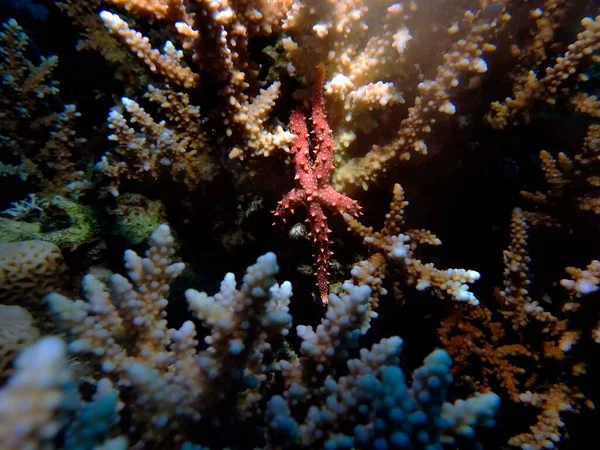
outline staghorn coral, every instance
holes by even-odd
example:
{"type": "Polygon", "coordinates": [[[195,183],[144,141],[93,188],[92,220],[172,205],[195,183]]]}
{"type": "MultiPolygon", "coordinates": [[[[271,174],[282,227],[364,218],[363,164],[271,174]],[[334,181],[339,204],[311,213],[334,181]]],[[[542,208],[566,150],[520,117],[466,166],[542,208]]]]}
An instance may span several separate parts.
{"type": "Polygon", "coordinates": [[[583,149],[572,158],[563,152],[559,153],[557,158],[553,157],[551,153],[543,150],[540,153],[540,159],[545,180],[548,186],[547,193],[538,192],[532,193],[524,191],[522,195],[538,204],[551,208],[558,203],[563,203],[561,210],[566,210],[573,205],[583,211],[590,211],[596,214],[600,214],[600,201],[598,190],[600,183],[600,171],[598,155],[600,154],[600,125],[593,124],[588,127],[587,135],[584,140],[583,149]]]}
{"type": "MultiPolygon", "coordinates": [[[[561,279],[560,284],[570,293],[571,299],[563,305],[563,311],[572,312],[579,310],[581,306],[581,298],[597,291],[600,283],[600,261],[594,260],[583,269],[568,266],[565,270],[570,277],[569,279],[561,279]]],[[[591,336],[595,343],[600,343],[600,319],[591,331],[591,336]]],[[[578,340],[582,332],[577,332],[572,335],[573,340],[578,340]]]]}
{"type": "MultiPolygon", "coordinates": [[[[143,134],[136,138],[119,113],[114,111],[109,118],[110,128],[118,130],[110,138],[118,143],[117,153],[108,153],[98,166],[99,170],[114,180],[122,176],[137,177],[135,170],[127,164],[127,158],[133,158],[134,164],[156,177],[156,172],[161,169],[176,178],[182,178],[188,187],[194,188],[199,182],[213,178],[214,170],[209,158],[210,148],[198,127],[201,125],[198,108],[190,105],[187,93],[174,91],[176,85],[191,91],[199,87],[207,92],[215,87],[222,100],[218,115],[226,130],[218,145],[230,146],[229,157],[235,159],[255,155],[268,155],[280,149],[287,150],[293,136],[276,122],[269,126],[268,118],[279,94],[280,82],[275,82],[265,89],[263,83],[257,80],[258,68],[250,62],[247,48],[250,37],[272,34],[278,27],[286,2],[258,1],[248,5],[225,1],[173,2],[163,0],[150,3],[130,1],[107,1],[134,14],[169,23],[172,28],[173,40],[165,41],[163,53],[153,48],[148,38],[131,28],[126,21],[117,14],[102,10],[99,15],[107,29],[117,37],[168,85],[162,87],[149,87],[148,98],[160,102],[170,120],[174,121],[180,129],[171,131],[161,122],[155,120],[133,99],[123,99],[124,105],[156,143],[156,149],[149,148],[143,134]],[[174,41],[182,41],[182,50],[175,47],[174,41]],[[190,59],[194,60],[194,67],[185,63],[190,59]],[[203,81],[211,80],[206,86],[201,86],[203,81]],[[212,78],[201,78],[208,73],[212,78]],[[199,73],[193,69],[199,66],[199,73]]],[[[113,181],[112,192],[116,193],[113,181]]]]}
{"type": "Polygon", "coordinates": [[[70,380],[71,372],[66,364],[67,352],[65,343],[59,337],[45,337],[22,352],[15,361],[15,373],[0,391],[0,446],[7,450],[28,449],[53,449],[52,441],[61,428],[61,404],[64,400],[63,390],[70,380]]]}
{"type": "Polygon", "coordinates": [[[135,57],[122,47],[120,43],[104,26],[98,14],[104,2],[103,0],[88,0],[84,1],[70,0],[56,2],[58,7],[73,20],[81,34],[82,38],[77,42],[76,47],[78,51],[95,51],[100,53],[104,59],[115,67],[115,77],[132,87],[136,86],[131,79],[138,80],[144,76],[144,70],[136,61],[135,57]]]}
{"type": "MultiPolygon", "coordinates": [[[[480,279],[480,274],[474,270],[455,269],[439,270],[431,263],[424,263],[415,257],[415,251],[421,243],[436,246],[441,244],[441,240],[429,231],[424,229],[414,229],[403,231],[404,219],[404,209],[408,204],[404,197],[404,189],[397,183],[393,191],[393,198],[384,226],[380,232],[374,232],[373,227],[366,227],[348,214],[344,214],[344,219],[349,226],[348,230],[361,237],[366,244],[376,250],[378,257],[371,256],[370,264],[377,264],[376,272],[380,274],[377,278],[382,279],[389,261],[398,262],[394,268],[399,267],[404,283],[410,286],[415,285],[416,289],[420,291],[430,290],[440,298],[449,297],[457,301],[478,305],[479,301],[469,290],[468,284],[480,279]]],[[[359,279],[363,277],[355,268],[353,275],[359,279]]]]}
{"type": "Polygon", "coordinates": [[[449,370],[451,361],[446,352],[438,349],[425,358],[424,365],[415,370],[410,389],[402,372],[395,364],[402,342],[398,337],[381,340],[369,350],[362,349],[360,358],[347,361],[348,374],[337,379],[329,378],[324,385],[325,402],[322,407],[311,406],[303,423],[298,424],[291,416],[289,407],[279,395],[271,398],[267,404],[270,422],[270,429],[276,443],[280,443],[283,448],[291,448],[290,442],[299,441],[302,448],[312,448],[317,445],[330,449],[407,447],[441,449],[445,443],[451,445],[473,436],[474,427],[487,427],[493,424],[493,414],[498,405],[498,397],[493,394],[485,394],[452,404],[446,401],[446,390],[452,379],[449,370]],[[342,431],[348,427],[347,419],[357,417],[358,423],[351,424],[353,432],[349,435],[342,431]]]}
{"type": "Polygon", "coordinates": [[[52,79],[53,72],[58,64],[57,56],[41,57],[38,65],[29,59],[30,47],[29,38],[15,20],[11,19],[2,25],[0,36],[0,94],[2,98],[0,106],[1,112],[0,141],[3,152],[3,159],[0,163],[0,176],[17,175],[23,180],[32,179],[42,190],[51,192],[62,191],[68,192],[70,183],[77,181],[82,183],[84,174],[76,168],[82,166],[74,159],[85,139],[77,137],[74,128],[75,119],[80,116],[73,104],[64,105],[62,111],[51,110],[52,98],[58,96],[59,92],[58,82],[52,79]],[[45,143],[39,142],[45,138],[45,143]]]}
{"type": "MultiPolygon", "coordinates": [[[[100,448],[416,448],[498,448],[507,443],[524,448],[579,448],[594,432],[595,414],[582,406],[597,403],[597,269],[597,138],[598,74],[596,40],[597,2],[558,0],[271,0],[61,0],[59,8],[73,19],[74,30],[54,20],[59,11],[51,8],[46,46],[61,57],[61,68],[53,71],[70,103],[83,104],[98,79],[116,75],[86,108],[81,125],[89,136],[108,114],[109,143],[95,142],[98,180],[78,200],[90,219],[73,222],[45,196],[33,194],[29,203],[19,203],[31,190],[14,190],[15,176],[0,179],[2,209],[15,205],[0,221],[0,240],[59,239],[75,285],[90,262],[86,249],[99,235],[112,245],[94,258],[117,274],[123,225],[144,225],[128,245],[147,239],[151,220],[169,221],[187,265],[186,275],[166,280],[182,266],[152,254],[142,259],[127,251],[129,277],[85,277],[83,302],[72,292],[49,296],[78,311],[69,327],[73,364],[84,405],[70,410],[54,440],[37,446],[100,448]],[[286,153],[302,137],[316,145],[306,153],[305,174],[316,175],[322,146],[335,166],[323,176],[347,199],[355,197],[370,215],[360,221],[369,226],[385,215],[381,232],[349,219],[361,240],[344,235],[336,218],[326,220],[337,255],[323,290],[331,292],[328,306],[306,302],[314,286],[302,282],[297,271],[310,246],[301,227],[293,227],[294,242],[271,233],[269,209],[292,187],[293,161],[286,153]],[[320,64],[326,67],[321,107],[332,133],[296,136],[285,124],[292,109],[307,108],[320,64]],[[511,243],[505,253],[504,287],[492,298],[484,292],[501,282],[501,231],[521,192],[537,204],[513,211],[511,243]],[[159,199],[165,207],[146,222],[121,208],[141,192],[151,206],[159,199]],[[218,290],[221,272],[243,273],[250,255],[276,251],[261,258],[246,277],[265,281],[260,287],[226,276],[218,290]],[[444,238],[444,247],[430,231],[410,229],[402,217],[406,204],[400,182],[411,195],[411,217],[444,238]],[[485,119],[491,102],[500,99],[509,110],[505,129],[485,119]],[[492,391],[503,397],[499,428],[492,433],[473,435],[480,427],[489,426],[499,403],[492,391]],[[441,322],[440,339],[455,361],[453,369],[444,351],[434,351],[434,330],[441,322]],[[191,317],[176,299],[189,287],[191,317]],[[539,149],[547,189],[536,185],[539,149]],[[72,52],[74,47],[101,52],[103,59],[72,52]],[[276,285],[274,271],[280,267],[283,278],[294,282],[276,285]],[[103,398],[107,375],[117,388],[103,398]],[[467,266],[477,271],[439,270],[445,266],[467,266]],[[85,332],[94,342],[95,352],[86,352],[85,332]],[[450,387],[450,372],[458,378],[458,392],[450,387]],[[439,295],[459,302],[429,301],[439,295]],[[115,327],[100,325],[103,313],[115,327]],[[390,211],[385,203],[395,184],[390,211]]],[[[33,135],[23,126],[16,135],[43,148],[48,134],[33,135]]],[[[46,95],[41,107],[59,111],[60,97],[46,95]]],[[[42,164],[48,182],[62,177],[42,164]]],[[[79,195],[82,183],[70,183],[69,193],[79,195]]],[[[2,161],[17,166],[14,155],[2,154],[2,161]]],[[[35,63],[37,50],[29,45],[27,57],[35,63]]],[[[72,173],[84,160],[74,153],[72,173]]]]}
{"type": "Polygon", "coordinates": [[[573,402],[573,392],[567,387],[563,385],[554,385],[547,393],[539,394],[528,391],[520,395],[520,400],[527,404],[531,404],[543,410],[538,416],[538,421],[536,425],[531,428],[529,433],[520,434],[511,438],[507,444],[524,449],[532,450],[536,450],[557,448],[556,446],[561,440],[561,434],[565,425],[560,416],[560,414],[566,411],[574,411],[573,402]]]}
{"type": "Polygon", "coordinates": [[[490,124],[496,128],[503,128],[513,123],[518,115],[525,114],[525,120],[529,119],[527,113],[533,102],[543,100],[552,105],[558,101],[555,97],[561,85],[565,83],[571,76],[577,72],[578,66],[591,58],[594,62],[598,58],[595,54],[600,48],[600,15],[595,18],[588,17],[582,20],[583,31],[577,35],[577,39],[568,47],[568,51],[556,59],[555,64],[547,68],[544,76],[538,79],[536,72],[532,70],[521,77],[520,81],[514,89],[514,98],[507,97],[504,103],[494,102],[491,106],[492,111],[488,118],[490,124]]]}
{"type": "Polygon", "coordinates": [[[173,91],[168,85],[163,89],[148,85],[146,97],[160,105],[173,125],[169,128],[164,121],[156,122],[138,103],[125,97],[121,99],[123,107],[131,117],[129,122],[117,108],[110,112],[108,120],[112,134],[107,138],[117,144],[115,150],[104,155],[95,167],[109,179],[106,189],[114,196],[119,196],[118,188],[122,178],[144,181],[148,179],[183,182],[188,189],[193,190],[202,182],[212,180],[217,170],[209,151],[205,135],[202,131],[199,108],[190,105],[188,94],[173,91]],[[139,131],[132,126],[139,123],[139,131]]]}
{"type": "Polygon", "coordinates": [[[257,263],[249,268],[239,289],[233,274],[226,275],[219,293],[213,296],[190,289],[186,293],[190,311],[210,330],[204,341],[208,349],[197,351],[196,328],[189,319],[178,329],[169,329],[165,313],[169,285],[183,269],[183,263],[171,262],[173,240],[166,225],[162,225],[152,235],[145,259],[130,251],[126,252],[125,261],[131,282],[118,274],[110,278],[111,291],[91,275],[84,277],[82,284],[87,301],[73,301],[57,293],[47,295],[49,306],[75,339],[68,345],[71,352],[90,355],[103,375],[113,379],[118,388],[135,390],[130,406],[139,439],[132,448],[163,442],[169,434],[181,442],[189,431],[184,425],[189,421],[202,423],[202,417],[219,413],[219,405],[225,405],[229,419],[240,426],[254,423],[272,445],[286,447],[293,442],[307,448],[324,439],[331,444],[347,440],[366,443],[371,432],[369,423],[384,412],[378,399],[391,389],[400,408],[407,414],[407,418],[390,421],[388,430],[378,429],[376,439],[409,442],[429,430],[427,441],[434,445],[472,440],[475,427],[491,426],[499,400],[493,393],[450,404],[447,400],[450,360],[444,351],[433,352],[415,373],[412,390],[407,391],[397,360],[402,342],[398,337],[383,340],[370,350],[360,349],[360,359],[347,360],[347,356],[360,334],[367,333],[370,318],[375,316],[369,309],[371,288],[346,283],[341,297],[331,293],[327,317],[314,332],[311,327],[297,326],[297,333],[303,340],[300,359],[285,357],[272,364],[273,345],[288,334],[292,319],[288,311],[292,290],[290,282],[276,284],[274,277],[278,270],[275,254],[269,253],[257,259],[257,263]],[[319,409],[326,410],[341,387],[349,392],[355,389],[358,400],[373,411],[357,421],[352,411],[357,405],[351,403],[324,422],[317,418],[319,409]],[[265,410],[262,400],[270,388],[268,380],[280,370],[286,387],[281,396],[271,394],[265,410]],[[291,411],[284,402],[312,404],[300,426],[294,426],[291,411]],[[340,430],[357,425],[359,429],[353,437],[332,433],[335,421],[340,430]],[[336,380],[326,368],[347,361],[347,366],[336,380]],[[366,383],[376,382],[378,387],[369,388],[366,383]],[[286,434],[288,445],[279,442],[286,434]],[[324,381],[327,390],[320,389],[324,381]]]}
{"type": "MultiPolygon", "coordinates": [[[[495,312],[484,306],[455,312],[443,322],[437,333],[443,345],[457,362],[455,373],[474,390],[486,392],[500,386],[505,390],[512,402],[532,405],[542,410],[528,432],[515,435],[508,440],[509,445],[526,449],[555,448],[567,432],[561,415],[565,412],[575,412],[583,404],[584,396],[578,389],[576,377],[585,373],[577,359],[568,355],[581,333],[571,327],[568,317],[558,318],[530,296],[530,275],[528,265],[531,260],[528,253],[528,224],[523,212],[516,207],[511,216],[511,244],[504,254],[504,289],[496,294],[501,307],[495,312]]],[[[565,287],[576,284],[565,280],[565,287]]]]}
{"type": "Polygon", "coordinates": [[[127,440],[121,436],[110,440],[111,427],[115,422],[119,408],[118,393],[106,379],[100,380],[96,387],[96,391],[90,402],[83,402],[72,380],[73,367],[67,361],[67,344],[58,336],[45,336],[22,351],[15,360],[15,372],[0,390],[0,428],[2,432],[0,443],[4,449],[53,450],[59,434],[64,428],[64,448],[88,450],[101,449],[123,450],[127,448],[127,440]]]}
{"type": "Polygon", "coordinates": [[[565,323],[544,310],[538,301],[532,300],[528,291],[530,282],[528,264],[530,260],[527,249],[528,225],[525,217],[519,208],[514,208],[511,219],[511,244],[508,249],[503,252],[504,266],[504,289],[497,294],[504,307],[502,312],[512,324],[513,329],[518,330],[522,328],[531,326],[531,322],[538,323],[541,327],[544,334],[555,337],[561,334],[565,328],[565,323]]]}
{"type": "Polygon", "coordinates": [[[136,421],[143,434],[143,441],[160,440],[160,436],[145,426],[151,424],[162,427],[168,424],[176,432],[181,432],[174,416],[183,415],[198,419],[203,411],[208,411],[224,400],[220,388],[230,383],[243,385],[244,379],[253,378],[259,383],[264,381],[263,353],[270,349],[269,340],[280,334],[286,334],[291,318],[287,312],[291,288],[290,283],[275,284],[273,276],[278,270],[274,254],[268,254],[258,259],[257,264],[249,268],[239,292],[233,274],[227,274],[221,286],[221,291],[214,298],[190,289],[186,294],[190,307],[195,316],[212,329],[212,334],[204,340],[210,348],[197,354],[194,323],[187,321],[177,330],[168,328],[165,311],[170,283],[183,271],[184,263],[171,263],[174,242],[166,225],[162,225],[151,236],[149,249],[144,259],[131,251],[125,253],[125,262],[131,282],[117,274],[110,277],[111,292],[91,274],[83,278],[82,285],[87,301],[74,301],[55,293],[46,296],[48,303],[61,322],[77,339],[70,344],[72,352],[95,355],[102,371],[121,385],[131,385],[137,389],[140,409],[136,409],[136,421]]]}
{"type": "Polygon", "coordinates": [[[310,63],[324,60],[331,79],[326,82],[326,91],[330,100],[330,116],[340,147],[349,151],[340,157],[344,161],[335,172],[333,182],[336,189],[352,189],[361,186],[365,190],[389,169],[393,168],[399,161],[410,159],[412,154],[428,154],[427,138],[438,120],[455,114],[457,108],[450,99],[450,93],[458,86],[465,75],[486,73],[488,66],[482,55],[495,49],[489,42],[495,37],[510,18],[505,9],[495,7],[505,2],[482,2],[476,11],[466,10],[461,18],[457,10],[450,13],[452,21],[443,28],[444,18],[431,26],[437,33],[433,33],[422,25],[431,21],[426,2],[422,7],[417,1],[405,2],[388,1],[371,4],[354,0],[341,1],[303,1],[295,3],[288,14],[284,27],[292,36],[283,41],[288,55],[299,75],[312,78],[310,63]],[[352,159],[352,146],[360,132],[372,135],[377,129],[375,117],[390,123],[390,118],[378,113],[393,110],[393,105],[405,103],[404,87],[407,82],[418,86],[409,93],[414,100],[405,117],[398,125],[397,135],[382,145],[375,141],[366,154],[352,159]],[[432,34],[449,45],[433,79],[424,80],[419,68],[429,66],[428,52],[410,51],[423,43],[433,41],[432,34]],[[414,34],[425,40],[413,38],[414,34]]]}

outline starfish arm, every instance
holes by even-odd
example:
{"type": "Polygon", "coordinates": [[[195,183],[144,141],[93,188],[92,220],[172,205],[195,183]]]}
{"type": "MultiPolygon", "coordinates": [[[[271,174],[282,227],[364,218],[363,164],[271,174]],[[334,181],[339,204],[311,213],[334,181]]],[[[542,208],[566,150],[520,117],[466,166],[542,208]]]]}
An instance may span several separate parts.
{"type": "Polygon", "coordinates": [[[348,214],[355,217],[361,214],[361,208],[358,202],[334,190],[332,186],[328,186],[318,190],[315,194],[320,204],[330,210],[336,213],[341,214],[347,213],[348,214]]]}
{"type": "Polygon", "coordinates": [[[335,143],[329,126],[327,120],[323,95],[325,76],[325,70],[323,65],[317,66],[317,73],[313,89],[312,110],[311,118],[313,131],[316,143],[315,158],[312,170],[317,183],[320,188],[329,185],[334,166],[335,143]]]}
{"type": "Polygon", "coordinates": [[[295,207],[304,203],[306,199],[305,192],[297,188],[295,188],[290,191],[277,203],[277,208],[273,211],[273,215],[285,222],[286,218],[293,215],[295,207]]]}
{"type": "Polygon", "coordinates": [[[327,224],[327,220],[322,208],[317,202],[312,202],[309,207],[308,212],[308,218],[314,243],[316,262],[316,277],[321,299],[324,304],[328,303],[328,279],[327,281],[329,260],[332,253],[329,249],[329,241],[328,236],[329,230],[327,224]]]}
{"type": "Polygon", "coordinates": [[[299,181],[300,186],[304,186],[310,182],[312,171],[311,172],[309,145],[309,135],[304,114],[298,110],[294,110],[290,117],[289,127],[291,132],[296,135],[294,142],[291,149],[295,171],[295,179],[299,181]]]}

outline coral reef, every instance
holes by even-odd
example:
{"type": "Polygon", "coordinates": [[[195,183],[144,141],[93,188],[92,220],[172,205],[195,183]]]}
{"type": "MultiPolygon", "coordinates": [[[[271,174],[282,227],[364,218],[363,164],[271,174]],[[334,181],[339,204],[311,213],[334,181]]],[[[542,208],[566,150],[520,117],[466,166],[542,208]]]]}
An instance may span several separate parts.
{"type": "Polygon", "coordinates": [[[0,50],[0,443],[1,449],[300,449],[580,449],[596,438],[600,344],[600,121],[600,8],[595,0],[38,0],[2,3],[0,50]]]}

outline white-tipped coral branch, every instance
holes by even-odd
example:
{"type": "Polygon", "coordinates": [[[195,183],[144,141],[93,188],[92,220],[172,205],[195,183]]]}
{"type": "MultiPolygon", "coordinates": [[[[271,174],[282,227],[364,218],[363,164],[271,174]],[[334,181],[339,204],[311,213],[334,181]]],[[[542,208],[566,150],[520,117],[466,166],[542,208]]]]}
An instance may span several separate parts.
{"type": "MultiPolygon", "coordinates": [[[[580,299],[599,290],[600,282],[600,261],[594,259],[585,269],[581,269],[574,267],[568,267],[565,269],[570,278],[561,280],[559,284],[568,290],[571,296],[571,300],[563,305],[563,310],[570,312],[578,310],[581,306],[580,299]]],[[[592,338],[596,343],[600,343],[600,320],[598,320],[591,332],[592,338]]],[[[579,335],[573,335],[575,338],[579,335]]]]}
{"type": "Polygon", "coordinates": [[[349,226],[349,230],[361,237],[366,244],[373,248],[384,257],[373,261],[379,264],[377,272],[383,274],[390,260],[398,263],[405,283],[410,286],[414,285],[418,291],[431,290],[435,295],[441,298],[449,297],[456,301],[467,302],[476,306],[479,302],[474,294],[470,292],[468,284],[480,279],[480,274],[474,270],[456,269],[439,270],[431,263],[424,263],[415,257],[415,251],[420,244],[441,245],[441,241],[428,230],[407,230],[402,232],[404,221],[403,217],[404,209],[408,204],[404,197],[404,191],[398,183],[394,187],[393,200],[390,205],[390,212],[387,216],[383,229],[379,232],[375,232],[372,227],[366,227],[348,214],[344,214],[344,219],[349,226]]]}
{"type": "Polygon", "coordinates": [[[63,425],[60,415],[63,401],[63,390],[72,377],[67,365],[67,349],[65,344],[59,337],[45,337],[25,350],[16,358],[14,374],[0,391],[0,448],[7,450],[17,450],[54,449],[52,442],[63,425]]]}
{"type": "Polygon", "coordinates": [[[140,59],[142,59],[152,72],[156,72],[164,76],[169,81],[182,86],[186,88],[190,88],[197,84],[198,78],[189,67],[185,67],[180,63],[184,53],[176,51],[172,43],[169,41],[165,44],[164,53],[152,48],[148,40],[142,34],[131,29],[126,22],[117,15],[106,11],[101,11],[100,17],[110,32],[119,36],[140,59]]]}
{"type": "Polygon", "coordinates": [[[115,149],[106,153],[95,167],[108,179],[107,191],[118,197],[121,180],[128,179],[142,182],[148,179],[173,181],[182,183],[192,191],[202,182],[210,181],[215,175],[217,170],[212,153],[202,126],[203,121],[198,107],[191,105],[187,94],[174,91],[169,85],[162,89],[149,85],[146,97],[158,105],[169,121],[156,121],[140,104],[126,97],[121,98],[123,107],[131,117],[128,121],[118,107],[111,110],[108,120],[112,133],[108,139],[116,143],[115,149]]]}
{"type": "Polygon", "coordinates": [[[503,313],[512,323],[513,329],[518,330],[529,326],[531,322],[537,322],[543,326],[543,332],[553,336],[558,336],[565,331],[566,322],[558,319],[544,309],[537,300],[533,300],[529,295],[529,285],[530,285],[528,264],[530,260],[527,247],[529,226],[523,213],[519,208],[515,208],[512,213],[511,220],[511,243],[508,249],[503,252],[504,266],[504,288],[499,295],[506,308],[503,313]]]}
{"type": "Polygon", "coordinates": [[[137,422],[144,434],[143,441],[149,441],[157,437],[149,423],[160,428],[168,425],[177,433],[181,424],[172,418],[183,415],[198,420],[202,413],[231,398],[242,403],[253,401],[252,391],[266,380],[263,356],[270,352],[273,339],[286,335],[292,323],[288,308],[292,292],[290,283],[277,284],[274,277],[279,270],[275,256],[270,252],[258,259],[256,264],[249,267],[239,291],[233,274],[227,274],[221,286],[221,290],[214,298],[190,289],[186,294],[192,311],[212,332],[204,339],[208,349],[198,352],[195,325],[188,320],[177,330],[168,328],[166,310],[170,283],[183,271],[184,263],[172,263],[174,241],[167,226],[162,224],[151,236],[149,249],[144,259],[132,251],[125,252],[125,265],[128,271],[128,279],[118,274],[110,276],[110,290],[92,275],[84,276],[82,286],[86,300],[74,301],[54,292],[45,297],[59,321],[74,337],[68,349],[77,354],[89,354],[102,371],[120,386],[133,386],[138,394],[136,400],[139,406],[134,413],[137,422]]]}
{"type": "Polygon", "coordinates": [[[177,2],[157,0],[152,2],[121,0],[109,2],[133,14],[169,22],[175,31],[173,40],[183,41],[182,50],[177,50],[172,41],[167,41],[162,52],[153,48],[149,38],[134,30],[117,14],[104,10],[99,14],[107,28],[115,35],[155,73],[162,76],[165,81],[189,90],[199,86],[201,75],[207,73],[206,82],[211,86],[200,86],[209,89],[214,88],[223,101],[219,109],[222,123],[226,128],[224,138],[230,146],[230,158],[243,159],[248,156],[267,156],[278,150],[287,150],[293,136],[276,121],[270,124],[269,117],[279,93],[280,82],[273,83],[253,96],[265,84],[257,80],[258,66],[250,60],[248,47],[251,37],[268,35],[280,29],[280,22],[288,4],[287,0],[275,2],[256,0],[252,2],[220,1],[177,2]],[[200,67],[200,74],[185,63],[186,55],[200,67]]]}
{"type": "Polygon", "coordinates": [[[584,18],[581,23],[584,30],[578,34],[576,40],[570,45],[565,53],[556,59],[554,65],[546,69],[544,76],[540,78],[537,73],[532,70],[515,86],[513,98],[507,97],[503,103],[495,102],[491,104],[492,111],[488,118],[490,124],[496,128],[502,129],[511,124],[519,114],[525,113],[525,119],[529,118],[527,112],[533,102],[543,100],[550,104],[556,103],[557,97],[561,85],[576,73],[580,65],[590,59],[596,62],[598,58],[595,54],[600,48],[600,16],[584,18]]]}

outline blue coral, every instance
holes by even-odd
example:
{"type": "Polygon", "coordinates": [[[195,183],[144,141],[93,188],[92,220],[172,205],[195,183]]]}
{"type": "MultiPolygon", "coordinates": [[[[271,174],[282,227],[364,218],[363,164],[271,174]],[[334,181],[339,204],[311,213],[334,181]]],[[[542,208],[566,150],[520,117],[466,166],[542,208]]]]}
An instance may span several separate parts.
{"type": "Polygon", "coordinates": [[[414,372],[412,382],[409,386],[402,370],[389,362],[396,361],[391,353],[388,361],[380,366],[366,364],[363,359],[348,362],[354,371],[362,364],[358,375],[343,377],[336,381],[330,378],[324,384],[325,399],[321,408],[314,405],[310,408],[303,424],[299,425],[293,418],[288,405],[282,397],[273,397],[268,403],[268,419],[270,436],[274,443],[287,447],[297,443],[308,447],[323,439],[326,450],[367,449],[381,450],[394,449],[412,449],[441,450],[445,444],[455,444],[458,439],[466,446],[478,446],[475,436],[475,427],[494,427],[494,418],[499,406],[499,398],[494,394],[485,394],[452,403],[447,402],[448,390],[452,383],[450,371],[452,361],[446,351],[436,350],[425,358],[423,365],[414,372]]]}
{"type": "Polygon", "coordinates": [[[101,395],[93,401],[84,405],[73,422],[70,423],[65,432],[65,437],[64,450],[92,450],[104,442],[109,436],[111,426],[117,421],[117,416],[116,409],[118,398],[118,391],[109,391],[101,395]]]}

